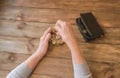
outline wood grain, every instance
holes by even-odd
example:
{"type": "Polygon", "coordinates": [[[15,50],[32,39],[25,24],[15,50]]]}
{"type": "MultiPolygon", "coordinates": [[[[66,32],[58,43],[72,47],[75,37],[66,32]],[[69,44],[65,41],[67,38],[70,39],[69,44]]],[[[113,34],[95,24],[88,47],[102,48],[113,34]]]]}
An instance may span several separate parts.
{"type": "MultiPolygon", "coordinates": [[[[43,77],[40,75],[54,76],[52,77],[55,78],[53,77],[58,78],[74,78],[72,77],[73,75],[73,69],[71,60],[67,59],[55,58],[51,57],[47,57],[43,59],[42,60],[38,65],[34,72],[33,72],[34,74],[32,75],[33,78],[34,75],[35,74],[39,74],[40,76],[38,77],[43,77]]],[[[120,67],[119,63],[104,62],[92,61],[88,61],[88,64],[93,74],[94,78],[100,78],[104,76],[106,78],[110,78],[111,76],[118,77],[119,75],[119,71],[118,71],[120,68],[120,67]]],[[[13,61],[13,59],[10,63],[8,60],[4,60],[2,63],[0,70],[5,70],[9,71],[15,67],[17,65],[28,57],[27,55],[19,54],[13,54],[7,55],[10,53],[3,53],[2,55],[7,56],[2,58],[5,59],[10,57],[8,56],[16,56],[16,60],[13,61]],[[22,55],[22,59],[21,57],[22,55]],[[13,65],[10,65],[11,64],[13,65]]],[[[3,60],[0,60],[1,61],[3,61],[3,60]]],[[[6,73],[8,73],[7,71],[6,73]]],[[[2,75],[4,75],[3,73],[2,75]]],[[[0,54],[1,56],[1,53],[0,54]]]]}
{"type": "MultiPolygon", "coordinates": [[[[26,23],[25,26],[24,25],[22,29],[19,28],[20,23],[19,22],[19,21],[14,22],[12,21],[0,21],[1,22],[0,31],[0,35],[3,36],[17,37],[21,38],[19,37],[25,38],[29,38],[29,40],[33,40],[37,38],[38,39],[40,38],[46,29],[50,26],[50,27],[54,27],[54,24],[47,23],[43,23],[29,22],[23,22],[26,23]]],[[[92,42],[94,43],[101,43],[116,44],[120,44],[120,33],[119,35],[120,31],[120,28],[103,28],[104,30],[105,35],[103,38],[95,39],[97,40],[92,42]]],[[[78,28],[77,25],[74,25],[72,26],[76,37],[78,40],[78,42],[84,42],[83,38],[80,33],[78,28]]]]}
{"type": "MultiPolygon", "coordinates": [[[[68,21],[72,23],[72,24],[76,24],[75,21],[75,19],[79,17],[80,15],[80,13],[89,12],[91,12],[86,10],[84,11],[83,12],[82,8],[79,10],[73,11],[75,10],[70,10],[54,9],[45,9],[29,8],[13,7],[4,7],[0,12],[0,19],[4,20],[4,19],[8,20],[15,21],[17,20],[17,16],[21,15],[22,13],[24,16],[24,21],[42,22],[54,23],[57,21],[55,20],[61,19],[65,21],[68,21]]],[[[120,23],[119,25],[120,16],[118,12],[111,10],[113,11],[106,11],[106,10],[101,12],[97,11],[90,11],[94,14],[98,21],[101,25],[101,26],[110,27],[119,27],[120,23]],[[113,22],[113,21],[114,18],[114,21],[117,21],[115,22],[113,22]]]]}
{"type": "Polygon", "coordinates": [[[1,78],[5,78],[10,71],[0,70],[0,76],[1,78]]]}
{"type": "MultiPolygon", "coordinates": [[[[13,69],[18,65],[27,59],[30,55],[36,51],[39,41],[39,39],[47,28],[50,27],[48,26],[53,27],[58,19],[62,19],[62,20],[71,22],[79,47],[88,64],[93,75],[93,78],[119,78],[120,72],[120,57],[119,59],[120,53],[120,22],[119,24],[120,16],[120,1],[118,0],[64,0],[59,0],[61,1],[53,0],[4,0],[0,0],[0,78],[5,78],[6,75],[13,69]],[[80,13],[84,13],[85,12],[92,12],[96,18],[101,27],[104,29],[105,35],[103,38],[96,39],[95,41],[92,41],[88,43],[85,42],[82,37],[76,24],[75,19],[78,18],[80,13]]],[[[61,46],[55,46],[49,45],[48,52],[46,56],[40,62],[30,77],[31,78],[73,78],[73,69],[70,51],[68,47],[65,44],[61,46]],[[61,51],[61,49],[63,50],[65,51],[61,51]]]]}
{"type": "Polygon", "coordinates": [[[12,38],[12,39],[9,37],[4,38],[4,37],[1,36],[0,39],[0,51],[7,51],[12,52],[23,53],[27,53],[28,51],[28,46],[27,48],[28,43],[27,39],[24,39],[20,38],[22,39],[19,38],[15,39],[17,38],[12,38]]]}
{"type": "Polygon", "coordinates": [[[58,1],[54,0],[48,1],[50,0],[43,0],[45,1],[41,0],[42,1],[37,0],[33,1],[27,0],[26,1],[22,0],[8,0],[10,1],[5,0],[1,0],[1,1],[0,5],[3,6],[18,6],[25,7],[40,8],[49,8],[64,9],[70,9],[74,10],[73,9],[77,10],[83,8],[89,10],[93,9],[94,10],[98,10],[96,9],[101,10],[101,9],[104,10],[108,9],[112,10],[110,9],[117,6],[114,5],[120,1],[118,0],[113,0],[115,1],[111,0],[108,1],[104,0],[100,1],[102,0],[88,0],[90,1],[84,0],[85,1],[81,0],[62,0],[58,1]],[[106,5],[103,4],[106,3],[106,5]],[[105,7],[107,8],[104,8],[105,7]]]}
{"type": "MultiPolygon", "coordinates": [[[[117,63],[115,62],[120,62],[119,60],[120,60],[119,58],[120,52],[119,53],[120,49],[120,46],[118,45],[113,45],[115,46],[108,44],[110,45],[106,44],[99,44],[85,43],[79,42],[81,43],[78,43],[80,48],[87,60],[95,60],[99,61],[112,62],[117,63]]],[[[36,42],[36,40],[31,41],[32,44],[26,43],[28,41],[22,41],[24,42],[17,40],[19,39],[16,39],[17,41],[14,40],[14,38],[10,38],[9,41],[5,41],[4,37],[3,38],[4,41],[1,41],[2,44],[0,46],[0,50],[2,51],[16,53],[31,54],[36,51],[39,41],[38,39],[36,42]],[[28,46],[28,45],[32,46],[32,48],[28,46]],[[11,43],[6,43],[9,42],[11,43]],[[21,48],[22,46],[22,50],[21,48]],[[13,40],[10,40],[11,39],[13,40]],[[22,44],[24,45],[21,45],[22,44]],[[8,46],[10,47],[7,47],[8,46]]],[[[71,58],[70,52],[69,48],[65,45],[61,46],[49,46],[48,55],[49,56],[56,57],[67,58],[71,58]],[[64,49],[64,50],[62,53],[60,49],[64,49]]]]}

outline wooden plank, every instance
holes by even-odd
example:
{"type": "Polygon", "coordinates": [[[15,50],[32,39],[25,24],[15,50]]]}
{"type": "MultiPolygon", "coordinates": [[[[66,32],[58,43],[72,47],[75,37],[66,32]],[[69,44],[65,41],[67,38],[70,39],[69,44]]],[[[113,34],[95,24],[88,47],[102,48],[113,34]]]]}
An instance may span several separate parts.
{"type": "MultiPolygon", "coordinates": [[[[71,62],[71,61],[63,59],[55,58],[47,58],[43,59],[42,63],[39,63],[43,65],[44,63],[45,68],[44,70],[42,65],[41,68],[42,66],[42,70],[40,67],[40,72],[42,72],[38,74],[48,75],[46,74],[47,72],[49,76],[49,72],[51,74],[53,74],[53,76],[57,76],[57,77],[61,75],[62,76],[63,74],[63,77],[67,75],[67,76],[73,73],[69,71],[68,73],[69,68],[73,68],[72,67],[72,63],[71,62]],[[48,71],[45,71],[46,68],[49,68],[48,71]],[[68,63],[71,64],[67,66],[68,63]],[[63,69],[60,69],[61,66],[63,69]],[[51,70],[52,67],[53,70],[51,70]],[[45,64],[48,63],[50,64],[45,64]],[[59,74],[54,74],[57,73],[59,74]],[[59,69],[61,70],[58,70],[59,69]],[[59,72],[61,73],[58,73],[59,72]]],[[[17,66],[19,63],[20,65],[20,61],[22,63],[28,56],[29,55],[19,54],[3,53],[0,53],[0,56],[2,55],[4,57],[0,57],[0,64],[0,70],[10,70],[17,66]]],[[[38,73],[36,70],[35,74],[37,72],[38,73]]]]}
{"type": "MultiPolygon", "coordinates": [[[[29,8],[13,7],[5,7],[3,8],[2,6],[2,10],[0,12],[0,19],[5,20],[5,19],[8,20],[16,21],[17,20],[17,16],[18,16],[22,14],[24,17],[24,21],[28,21],[41,22],[45,22],[54,23],[59,19],[66,20],[64,21],[69,21],[73,24],[76,24],[75,21],[76,18],[78,18],[80,13],[87,12],[88,12],[88,10],[84,10],[84,11],[82,9],[74,11],[75,10],[69,10],[53,9],[45,9],[29,8]]],[[[119,20],[120,15],[119,15],[118,11],[108,11],[104,10],[106,11],[100,11],[100,12],[98,11],[94,12],[96,11],[92,11],[95,16],[101,25],[101,26],[108,27],[118,27],[120,26],[119,22],[120,18],[119,20]],[[113,22],[113,18],[114,20],[116,22],[113,22]]]]}
{"type": "MultiPolygon", "coordinates": [[[[119,56],[120,52],[119,54],[120,48],[119,50],[120,46],[118,45],[114,45],[114,48],[113,45],[101,44],[91,44],[79,43],[79,46],[80,48],[87,60],[95,60],[99,61],[112,62],[114,63],[119,62],[120,58],[119,60],[119,56]],[[109,50],[107,49],[110,48],[109,50]]],[[[23,48],[25,47],[20,44],[25,42],[16,41],[20,43],[19,44],[14,41],[9,41],[12,43],[10,44],[6,44],[6,41],[2,42],[4,43],[4,47],[3,45],[1,45],[0,50],[3,51],[15,53],[31,54],[31,53],[35,52],[36,48],[37,48],[38,42],[36,43],[37,42],[33,42],[34,48],[29,51],[29,49],[27,49],[27,51],[23,49],[20,48],[22,47],[18,47],[17,46],[17,51],[14,50],[15,45],[22,46],[23,48]],[[13,49],[11,49],[12,47],[13,49]],[[9,47],[6,47],[7,46],[9,47]]],[[[49,47],[49,51],[47,56],[55,57],[66,58],[71,59],[70,51],[69,50],[67,46],[65,45],[61,46],[56,46],[58,47],[51,46],[49,47]],[[59,50],[61,49],[64,49],[64,51],[59,50]]],[[[27,45],[24,46],[27,47],[27,45]]]]}
{"type": "Polygon", "coordinates": [[[34,73],[29,77],[32,78],[58,78],[60,77],[53,76],[49,76],[45,75],[35,74],[34,73]]]}
{"type": "MultiPolygon", "coordinates": [[[[71,60],[58,58],[45,57],[38,65],[34,72],[32,73],[39,75],[39,74],[42,75],[52,76],[56,78],[65,78],[63,77],[69,78],[73,78],[73,69],[71,60]]],[[[103,62],[92,61],[88,61],[88,64],[93,74],[94,78],[102,78],[100,77],[110,78],[111,76],[118,77],[120,73],[118,70],[120,69],[120,63],[103,62]]],[[[27,59],[25,58],[29,56],[16,54],[14,55],[18,58],[16,59],[18,60],[12,61],[9,63],[14,65],[12,65],[6,64],[8,63],[8,59],[5,59],[8,57],[3,57],[4,61],[6,61],[6,63],[4,62],[3,61],[3,60],[0,59],[0,61],[2,61],[0,66],[0,70],[10,70],[16,67],[17,64],[18,66],[18,63],[22,62],[22,61],[18,59],[22,56],[21,60],[22,59],[23,60],[27,59]]],[[[1,54],[0,52],[0,55],[6,56],[4,55],[8,54],[10,53],[5,53],[1,54]]]]}
{"type": "Polygon", "coordinates": [[[118,11],[120,7],[120,1],[118,0],[118,1],[115,6],[118,7],[118,11]]]}
{"type": "Polygon", "coordinates": [[[115,78],[119,77],[120,73],[119,69],[120,71],[120,69],[119,65],[120,67],[120,62],[118,65],[114,65],[114,69],[117,69],[112,71],[116,71],[112,73],[116,74],[114,76],[115,78]]]}
{"type": "MultiPolygon", "coordinates": [[[[0,51],[4,51],[16,53],[20,53],[29,54],[33,53],[36,49],[39,42],[39,39],[29,38],[30,37],[26,38],[17,38],[7,37],[1,36],[0,39],[1,37],[0,41],[1,43],[0,47],[0,51]],[[6,47],[7,46],[9,47],[6,47]]],[[[108,47],[110,48],[110,52],[113,51],[113,52],[117,53],[118,56],[119,54],[119,47],[120,47],[119,45],[115,45],[113,48],[112,45],[106,44],[93,44],[94,43],[100,43],[100,42],[96,42],[98,41],[91,43],[87,44],[81,41],[81,37],[80,39],[78,38],[79,45],[83,45],[81,46],[80,47],[84,46],[82,47],[83,51],[85,50],[87,52],[91,51],[92,53],[92,49],[94,52],[94,50],[96,51],[92,54],[95,54],[99,52],[97,51],[101,51],[98,53],[103,53],[99,55],[103,56],[103,57],[95,57],[91,60],[95,60],[93,59],[97,58],[98,61],[102,61],[101,58],[103,58],[106,60],[104,61],[109,61],[116,62],[117,59],[117,61],[120,59],[115,57],[119,57],[114,54],[112,55],[115,55],[114,58],[115,59],[111,60],[109,59],[113,56],[105,57],[109,54],[109,52],[107,53],[106,52],[108,47]],[[106,56],[104,56],[104,54],[105,52],[106,54],[105,54],[106,56]],[[93,48],[96,47],[98,48],[93,48]],[[81,44],[82,43],[84,44],[81,44]]],[[[112,44],[117,44],[119,43],[119,36],[120,37],[118,33],[119,33],[119,28],[114,28],[114,31],[113,30],[113,28],[107,28],[107,29],[112,31],[109,31],[109,35],[107,36],[109,36],[105,41],[112,44]],[[114,37],[113,34],[113,33],[114,33],[114,37]],[[112,32],[113,32],[112,34],[111,32],[112,32]],[[118,39],[117,41],[116,39],[117,39],[118,39]],[[116,43],[114,42],[116,41],[116,43]]],[[[60,57],[62,56],[62,54],[59,50],[62,48],[65,49],[67,50],[64,51],[69,52],[69,49],[64,48],[64,46],[60,46],[62,47],[58,47],[58,49],[56,49],[52,52],[54,53],[49,54],[52,55],[54,57],[60,57]],[[57,50],[60,53],[56,54],[57,50]],[[60,54],[61,56],[59,56],[60,54]]],[[[66,53],[66,54],[63,53],[64,54],[63,58],[68,58],[70,57],[70,53],[66,53]],[[67,56],[68,54],[69,56],[69,57],[67,56]]],[[[10,30],[10,26],[9,28],[9,26],[4,28],[1,31],[8,28],[8,30],[5,30],[7,31],[2,33],[6,33],[9,29],[10,30]]],[[[85,53],[87,54],[86,57],[90,57],[88,59],[94,56],[90,56],[90,54],[85,53]]],[[[26,27],[30,27],[30,28],[27,29],[30,30],[29,32],[27,33],[31,32],[31,28],[32,29],[35,29],[28,26],[26,27]]],[[[12,36],[17,36],[15,35],[13,35],[15,33],[16,34],[15,32],[12,34],[12,32],[13,30],[11,31],[12,36]]],[[[103,42],[104,43],[104,40],[101,41],[100,39],[101,42],[101,43],[103,42]]],[[[34,30],[32,31],[33,33],[33,31],[36,32],[36,30],[34,30]]],[[[14,27],[14,26],[13,24],[13,28],[11,28],[12,30],[14,27]]],[[[35,34],[37,33],[34,33],[31,37],[35,34]]],[[[15,29],[14,30],[17,30],[15,26],[15,29]]],[[[112,54],[112,53],[110,54],[111,56],[112,54]]],[[[79,37],[78,34],[77,36],[79,37]]],[[[25,31],[27,31],[26,29],[25,31]]],[[[9,30],[9,32],[10,34],[10,32],[9,30]]],[[[39,35],[38,33],[37,35],[39,35]]]]}
{"type": "MultiPolygon", "coordinates": [[[[120,58],[119,60],[120,49],[120,45],[114,45],[114,47],[112,43],[111,45],[109,44],[104,44],[88,43],[80,42],[78,41],[79,46],[84,55],[85,55],[86,59],[91,60],[103,61],[104,60],[106,62],[115,62],[113,63],[119,62],[120,58]]],[[[39,39],[32,39],[27,41],[26,37],[25,39],[21,38],[3,37],[1,36],[0,39],[0,43],[1,43],[0,47],[0,51],[2,51],[16,53],[30,54],[34,52],[35,52],[36,48],[37,49],[39,41],[39,39]]],[[[48,56],[57,57],[67,58],[71,58],[70,52],[67,46],[66,45],[60,46],[51,46],[50,44],[49,49],[48,56]],[[62,49],[65,51],[61,52],[61,50],[62,49]]]]}
{"type": "Polygon", "coordinates": [[[84,0],[60,0],[62,1],[50,0],[52,1],[47,0],[41,1],[43,0],[35,0],[34,2],[29,0],[23,1],[25,0],[14,0],[16,1],[11,0],[7,1],[9,0],[1,0],[0,5],[3,6],[16,6],[27,7],[42,8],[54,8],[59,9],[57,8],[64,9],[81,9],[82,8],[91,9],[95,10],[93,9],[104,9],[104,10],[112,8],[110,7],[115,7],[115,4],[118,3],[119,0],[108,0],[110,1],[102,0],[88,0],[90,1],[84,0]],[[103,4],[106,3],[106,5],[103,4]],[[104,8],[105,7],[107,8],[104,8]]]}
{"type": "Polygon", "coordinates": [[[9,72],[10,71],[0,70],[0,76],[1,78],[5,78],[9,72]]]}
{"type": "MultiPolygon", "coordinates": [[[[54,24],[46,23],[41,23],[29,22],[25,22],[24,21],[25,25],[22,25],[22,28],[21,30],[19,27],[21,24],[20,25],[19,21],[13,22],[15,21],[2,21],[1,19],[0,23],[1,21],[0,31],[0,35],[3,36],[18,37],[22,37],[22,38],[26,37],[30,39],[28,40],[31,40],[37,38],[39,39],[42,35],[44,32],[49,26],[52,27],[54,26],[54,24]]],[[[101,43],[116,44],[120,44],[120,36],[119,31],[120,33],[120,28],[104,28],[105,34],[106,35],[102,38],[96,40],[91,43],[101,43]]],[[[72,26],[75,31],[74,30],[75,35],[79,42],[84,42],[84,41],[81,35],[77,26],[78,25],[74,25],[72,26]]]]}
{"type": "Polygon", "coordinates": [[[66,78],[73,78],[73,75],[72,64],[71,60],[62,59],[54,58],[44,58],[43,61],[41,61],[36,69],[35,69],[34,73],[42,74],[46,75],[44,74],[49,75],[56,76],[61,78],[65,77],[66,78]],[[49,72],[46,72],[47,71],[49,72]]]}
{"type": "MultiPolygon", "coordinates": [[[[102,44],[98,44],[84,43],[78,43],[79,45],[79,47],[81,51],[86,59],[86,60],[91,61],[95,61],[104,62],[102,61],[107,62],[116,63],[120,62],[120,57],[119,59],[120,51],[120,46],[118,45],[116,45],[112,46],[114,45],[102,44]]],[[[61,46],[58,46],[54,47],[56,46],[51,46],[49,47],[47,56],[53,57],[57,57],[62,58],[71,59],[71,56],[69,48],[65,45],[61,46]],[[63,51],[60,50],[62,49],[63,51]]],[[[36,49],[32,50],[35,51],[35,50],[36,49]]]]}
{"type": "Polygon", "coordinates": [[[0,57],[1,55],[0,60],[0,70],[11,70],[21,63],[29,57],[30,55],[19,54],[18,52],[18,54],[16,53],[17,54],[13,53],[1,52],[0,53],[0,57]]]}
{"type": "Polygon", "coordinates": [[[120,74],[120,72],[118,71],[120,69],[119,66],[120,66],[120,63],[118,63],[118,65],[117,64],[107,63],[106,62],[105,63],[103,62],[102,63],[99,63],[99,62],[92,62],[90,64],[88,63],[90,66],[91,67],[91,71],[92,71],[93,75],[94,78],[102,78],[103,76],[104,78],[112,78],[113,77],[113,78],[116,78],[119,77],[118,72],[120,74]],[[118,66],[118,69],[116,69],[117,67],[118,66]],[[115,74],[116,72],[117,74],[115,74]],[[116,66],[117,65],[117,66],[116,66]]]}
{"type": "Polygon", "coordinates": [[[30,44],[29,43],[27,39],[17,38],[13,38],[9,37],[3,38],[5,37],[0,36],[0,51],[7,51],[12,52],[23,53],[27,54],[25,53],[29,54],[27,53],[28,51],[28,47],[26,46],[30,44]]]}
{"type": "Polygon", "coordinates": [[[25,25],[22,25],[22,28],[20,28],[18,27],[22,24],[18,22],[20,21],[12,22],[14,21],[0,21],[1,22],[0,31],[0,35],[6,36],[21,37],[27,37],[36,38],[40,38],[44,32],[49,26],[53,27],[54,25],[55,24],[41,23],[29,22],[25,22],[25,25]]]}
{"type": "MultiPolygon", "coordinates": [[[[74,73],[72,73],[71,72],[73,72],[71,67],[70,69],[69,67],[69,70],[67,69],[65,67],[57,66],[62,64],[60,63],[64,63],[63,64],[65,63],[57,60],[57,62],[59,62],[56,66],[55,62],[56,64],[56,59],[53,60],[49,59],[47,60],[51,60],[50,64],[49,62],[47,62],[47,61],[43,63],[43,62],[40,63],[34,72],[37,73],[39,72],[40,73],[49,75],[56,75],[60,77],[61,78],[65,77],[70,78],[74,78],[72,77],[71,73],[72,74],[74,73]],[[63,76],[61,73],[62,72],[64,72],[64,70],[68,70],[68,71],[65,72],[69,73],[70,72],[71,74],[69,75],[67,76],[68,75],[63,76]],[[54,69],[51,67],[59,67],[55,69],[54,69]],[[45,71],[51,71],[51,73],[50,72],[48,73],[45,71]],[[46,62],[46,65],[50,65],[49,66],[45,66],[45,64],[46,62]],[[53,74],[52,73],[53,71],[55,73],[53,74]],[[55,71],[58,69],[59,71],[55,71]],[[61,72],[59,73],[57,72],[61,72]],[[44,71],[41,71],[42,70],[44,71]]],[[[110,78],[112,76],[116,76],[117,78],[118,74],[117,76],[111,73],[114,72],[111,70],[116,70],[113,66],[115,65],[113,64],[107,63],[106,65],[106,63],[92,62],[88,62],[88,63],[93,74],[94,78],[102,78],[104,76],[106,78],[110,78]]],[[[67,62],[65,64],[67,63],[68,64],[63,66],[67,66],[67,67],[71,65],[67,62]]]]}
{"type": "MultiPolygon", "coordinates": [[[[119,53],[120,49],[119,50],[120,46],[118,45],[114,45],[114,47],[112,43],[112,45],[108,44],[100,44],[84,43],[78,42],[80,49],[86,59],[87,60],[94,61],[98,61],[103,62],[101,61],[108,62],[116,63],[120,62],[119,59],[120,61],[119,57],[120,51],[119,53]]],[[[13,43],[9,44],[6,44],[6,41],[2,42],[3,43],[7,45],[3,46],[1,45],[2,48],[0,48],[1,51],[3,51],[15,53],[31,54],[36,51],[39,41],[40,40],[34,40],[30,42],[33,43],[29,45],[35,46],[33,47],[32,48],[27,45],[29,44],[24,45],[24,46],[29,47],[29,50],[28,48],[26,52],[26,48],[24,52],[24,47],[23,47],[22,51],[23,50],[21,53],[21,48],[17,47],[18,49],[19,50],[15,52],[14,49],[12,51],[11,48],[5,46],[9,46],[13,48],[14,48],[15,45],[20,46],[20,44],[20,43],[18,44],[17,42],[21,42],[20,41],[16,41],[16,43],[14,43],[14,40],[13,43]]],[[[49,47],[47,56],[54,57],[64,58],[71,59],[70,51],[68,47],[66,45],[60,46],[52,46],[50,45],[49,47]],[[61,51],[62,48],[64,51],[61,51]]],[[[25,43],[26,41],[22,42],[21,43],[25,43]]]]}

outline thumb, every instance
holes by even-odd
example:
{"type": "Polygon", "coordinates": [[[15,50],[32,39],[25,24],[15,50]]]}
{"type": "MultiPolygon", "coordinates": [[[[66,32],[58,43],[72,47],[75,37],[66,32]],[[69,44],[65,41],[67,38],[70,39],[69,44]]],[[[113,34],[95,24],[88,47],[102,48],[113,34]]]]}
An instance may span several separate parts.
{"type": "Polygon", "coordinates": [[[50,38],[51,38],[51,34],[49,32],[46,36],[45,41],[49,42],[50,38]]]}

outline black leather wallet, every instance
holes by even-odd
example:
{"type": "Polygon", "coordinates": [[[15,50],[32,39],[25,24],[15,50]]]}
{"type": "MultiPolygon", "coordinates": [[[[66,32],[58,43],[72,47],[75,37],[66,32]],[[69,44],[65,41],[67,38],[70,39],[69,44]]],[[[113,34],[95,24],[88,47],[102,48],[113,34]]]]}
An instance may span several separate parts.
{"type": "Polygon", "coordinates": [[[103,30],[99,25],[96,20],[92,13],[83,13],[79,15],[82,17],[77,18],[76,21],[77,24],[81,33],[85,40],[85,41],[89,41],[95,39],[99,37],[102,37],[104,35],[103,30]]]}

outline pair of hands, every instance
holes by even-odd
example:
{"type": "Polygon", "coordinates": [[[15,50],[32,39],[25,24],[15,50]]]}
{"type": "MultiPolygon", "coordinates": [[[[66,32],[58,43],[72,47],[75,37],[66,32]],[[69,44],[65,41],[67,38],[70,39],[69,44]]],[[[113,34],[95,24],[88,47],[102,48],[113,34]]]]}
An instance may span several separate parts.
{"type": "MultiPolygon", "coordinates": [[[[70,23],[65,22],[60,20],[58,20],[55,25],[55,29],[57,30],[59,35],[62,37],[63,41],[67,44],[70,49],[75,42],[76,44],[76,40],[74,35],[73,30],[70,24],[70,23]]],[[[40,41],[37,51],[40,52],[44,55],[46,54],[48,48],[50,37],[51,39],[51,28],[49,27],[44,33],[42,37],[41,36],[40,41]]]]}

